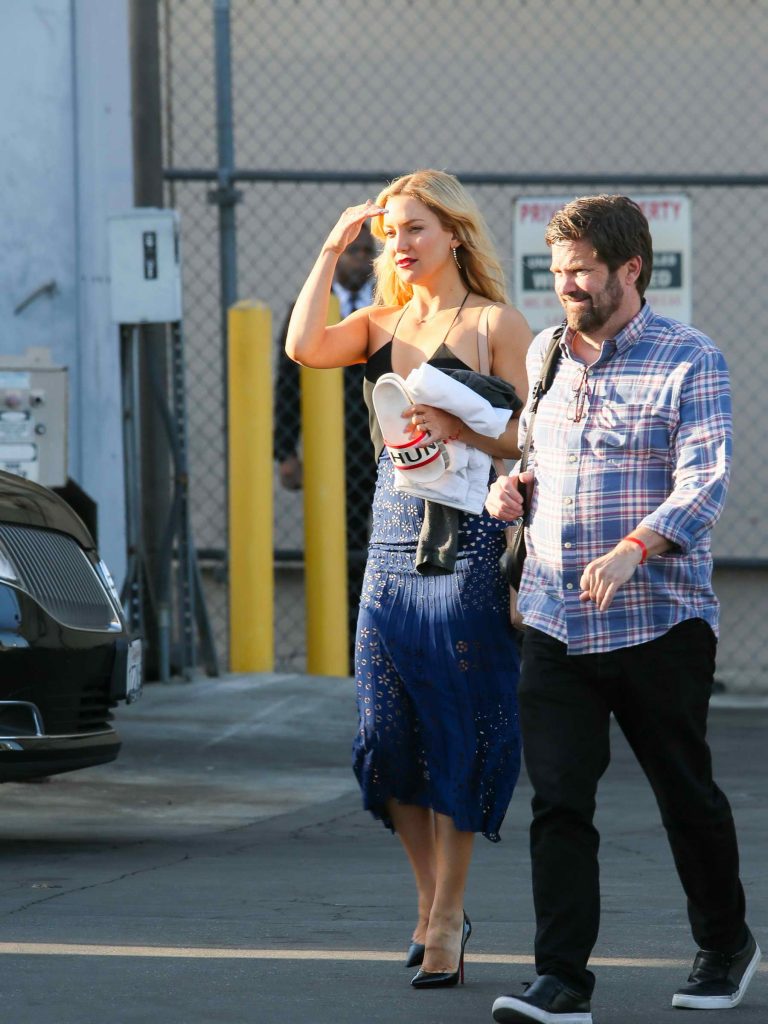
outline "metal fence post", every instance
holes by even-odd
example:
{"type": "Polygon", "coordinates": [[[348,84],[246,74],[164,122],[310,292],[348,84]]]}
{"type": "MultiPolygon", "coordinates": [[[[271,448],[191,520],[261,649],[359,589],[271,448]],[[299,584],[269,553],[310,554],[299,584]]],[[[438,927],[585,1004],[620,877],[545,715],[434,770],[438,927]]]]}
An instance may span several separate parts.
{"type": "MultiPolygon", "coordinates": [[[[231,70],[232,70],[230,0],[213,0],[214,54],[217,149],[217,187],[208,193],[208,201],[218,206],[219,246],[219,316],[221,347],[221,370],[224,464],[229,465],[229,432],[228,411],[229,365],[228,342],[229,310],[237,301],[238,286],[237,269],[236,204],[241,197],[232,183],[235,164],[231,70]]],[[[227,556],[229,545],[229,485],[225,484],[223,498],[225,513],[224,562],[228,573],[231,562],[227,556]]],[[[231,630],[231,608],[227,607],[227,617],[231,630]]]]}
{"type": "MultiPolygon", "coordinates": [[[[220,299],[222,339],[226,339],[228,309],[235,303],[237,296],[237,267],[235,206],[241,196],[233,186],[234,147],[231,64],[230,0],[213,0],[215,56],[216,111],[218,167],[218,187],[209,194],[209,200],[219,206],[220,299]]],[[[223,377],[226,385],[226,365],[223,377]]],[[[223,348],[226,360],[226,344],[223,348]]]]}

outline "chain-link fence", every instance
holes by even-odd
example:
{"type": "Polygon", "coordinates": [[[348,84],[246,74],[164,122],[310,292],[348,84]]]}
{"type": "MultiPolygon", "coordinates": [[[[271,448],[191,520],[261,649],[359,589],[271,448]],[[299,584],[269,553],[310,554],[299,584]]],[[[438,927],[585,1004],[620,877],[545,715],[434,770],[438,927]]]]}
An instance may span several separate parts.
{"type": "MultiPolygon", "coordinates": [[[[764,175],[765,129],[762,109],[768,78],[762,45],[768,29],[768,0],[581,0],[529,2],[522,0],[436,0],[432,2],[339,0],[163,0],[165,127],[168,199],[182,214],[193,523],[220,648],[226,657],[226,479],[217,209],[208,197],[217,180],[214,8],[230,10],[237,203],[238,295],[267,301],[273,312],[276,333],[338,211],[375,193],[388,176],[420,166],[440,166],[459,174],[476,197],[494,232],[511,281],[514,264],[513,201],[518,196],[606,191],[687,193],[692,209],[692,321],[720,344],[732,369],[737,453],[729,504],[715,535],[716,585],[724,605],[719,675],[731,689],[768,689],[768,658],[760,639],[768,546],[762,466],[766,383],[760,273],[765,260],[767,179],[764,175]]],[[[277,667],[303,670],[302,494],[276,485],[277,667]]]]}

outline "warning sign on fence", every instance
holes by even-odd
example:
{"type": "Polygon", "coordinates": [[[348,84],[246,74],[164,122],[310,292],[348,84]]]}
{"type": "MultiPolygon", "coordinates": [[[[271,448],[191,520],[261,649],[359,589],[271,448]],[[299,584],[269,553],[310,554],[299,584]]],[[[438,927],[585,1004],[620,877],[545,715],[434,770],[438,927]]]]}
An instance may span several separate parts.
{"type": "MultiPolygon", "coordinates": [[[[686,322],[691,322],[691,234],[689,197],[684,195],[659,194],[631,196],[642,209],[649,222],[654,248],[654,267],[646,297],[656,312],[686,322]]],[[[554,283],[550,270],[550,252],[544,241],[544,232],[551,217],[573,197],[525,197],[517,198],[514,203],[514,249],[515,255],[514,300],[535,333],[560,321],[563,315],[562,307],[554,292],[554,283]]]]}

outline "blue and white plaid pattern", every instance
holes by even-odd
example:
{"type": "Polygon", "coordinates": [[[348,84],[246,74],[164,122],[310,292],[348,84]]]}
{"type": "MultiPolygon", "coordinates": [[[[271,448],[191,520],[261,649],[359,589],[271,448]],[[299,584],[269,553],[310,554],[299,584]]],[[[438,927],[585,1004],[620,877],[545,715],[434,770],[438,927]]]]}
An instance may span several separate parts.
{"type": "MultiPolygon", "coordinates": [[[[724,358],[711,340],[693,328],[655,314],[647,304],[615,338],[604,343],[599,359],[589,368],[587,392],[581,419],[574,419],[575,393],[585,365],[572,357],[570,330],[561,339],[562,355],[552,387],[542,399],[535,419],[531,463],[536,478],[519,606],[526,623],[566,643],[571,654],[602,652],[635,645],[657,638],[683,619],[701,617],[718,633],[718,603],[711,586],[710,530],[723,509],[729,478],[732,446],[731,409],[728,372],[724,358]],[[608,552],[619,540],[641,524],[670,540],[676,547],[638,567],[632,579],[620,588],[609,610],[600,613],[593,602],[579,601],[581,572],[590,561],[608,552]]],[[[535,382],[553,330],[547,329],[533,340],[527,359],[528,379],[535,382]]],[[[527,408],[521,417],[520,436],[523,440],[528,424],[527,408]]]]}

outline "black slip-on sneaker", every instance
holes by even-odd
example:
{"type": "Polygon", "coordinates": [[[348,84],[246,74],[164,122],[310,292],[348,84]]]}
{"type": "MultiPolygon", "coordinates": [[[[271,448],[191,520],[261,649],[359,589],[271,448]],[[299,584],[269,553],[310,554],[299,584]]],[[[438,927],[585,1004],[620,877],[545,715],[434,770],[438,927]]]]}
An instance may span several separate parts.
{"type": "Polygon", "coordinates": [[[679,1008],[698,1009],[725,1009],[737,1006],[744,996],[761,958],[761,952],[753,936],[749,933],[748,940],[742,950],[731,955],[715,951],[699,950],[694,960],[693,967],[686,986],[680,988],[673,996],[672,1005],[679,1008]]]}
{"type": "Polygon", "coordinates": [[[592,1018],[589,998],[570,988],[554,975],[542,975],[520,996],[507,995],[498,997],[493,1004],[493,1019],[500,1024],[514,1024],[533,1021],[543,1024],[592,1024],[592,1018]]]}

